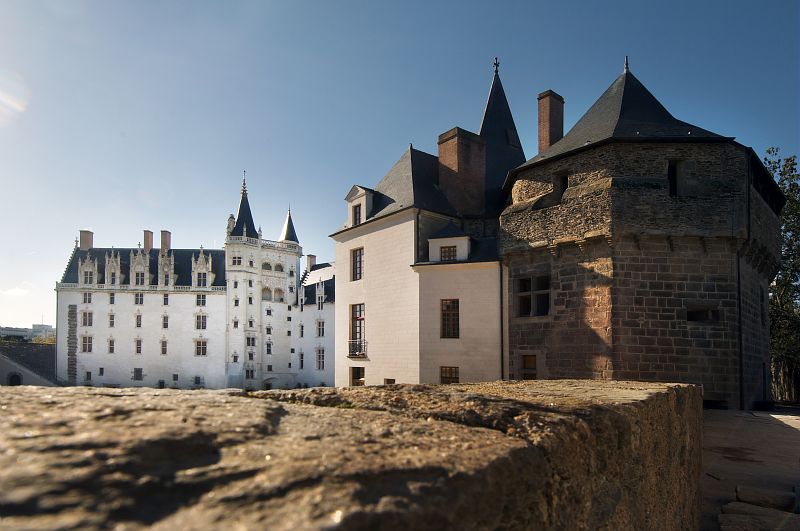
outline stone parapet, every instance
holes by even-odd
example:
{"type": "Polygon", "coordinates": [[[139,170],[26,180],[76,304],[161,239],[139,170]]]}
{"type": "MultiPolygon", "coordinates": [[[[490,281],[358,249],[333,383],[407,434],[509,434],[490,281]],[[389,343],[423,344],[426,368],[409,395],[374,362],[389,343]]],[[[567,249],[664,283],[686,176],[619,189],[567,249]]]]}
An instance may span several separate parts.
{"type": "Polygon", "coordinates": [[[560,380],[439,386],[407,385],[361,388],[261,392],[21,387],[0,389],[4,428],[0,435],[0,528],[154,528],[168,529],[249,528],[284,529],[697,529],[700,506],[702,412],[699,386],[632,382],[560,380]]]}

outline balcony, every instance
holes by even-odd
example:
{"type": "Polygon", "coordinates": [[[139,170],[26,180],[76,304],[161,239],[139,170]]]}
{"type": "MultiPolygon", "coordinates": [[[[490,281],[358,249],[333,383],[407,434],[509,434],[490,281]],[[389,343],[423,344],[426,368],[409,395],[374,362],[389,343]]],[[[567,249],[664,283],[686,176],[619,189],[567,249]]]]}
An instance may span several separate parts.
{"type": "Polygon", "coordinates": [[[366,359],[367,355],[367,342],[364,340],[348,340],[348,353],[347,357],[353,359],[366,359]]]}

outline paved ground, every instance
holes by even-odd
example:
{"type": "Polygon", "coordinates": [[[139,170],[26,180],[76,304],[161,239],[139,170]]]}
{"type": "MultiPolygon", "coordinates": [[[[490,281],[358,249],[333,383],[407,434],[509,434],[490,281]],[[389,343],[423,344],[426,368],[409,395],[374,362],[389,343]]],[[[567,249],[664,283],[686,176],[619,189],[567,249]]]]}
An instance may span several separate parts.
{"type": "Polygon", "coordinates": [[[783,408],[772,412],[753,412],[708,410],[704,411],[704,439],[703,462],[704,474],[702,482],[703,506],[701,530],[718,530],[717,517],[725,503],[735,500],[735,489],[737,484],[745,484],[773,489],[791,491],[794,485],[800,485],[800,409],[783,408]]]}

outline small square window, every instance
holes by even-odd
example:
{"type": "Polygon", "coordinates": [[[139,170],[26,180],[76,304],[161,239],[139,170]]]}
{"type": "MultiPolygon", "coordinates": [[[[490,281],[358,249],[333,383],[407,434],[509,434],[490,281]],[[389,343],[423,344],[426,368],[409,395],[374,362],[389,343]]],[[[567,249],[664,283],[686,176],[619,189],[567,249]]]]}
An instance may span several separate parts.
{"type": "Polygon", "coordinates": [[[455,246],[441,246],[440,249],[440,261],[455,261],[457,254],[456,255],[457,247],[455,246]]]}

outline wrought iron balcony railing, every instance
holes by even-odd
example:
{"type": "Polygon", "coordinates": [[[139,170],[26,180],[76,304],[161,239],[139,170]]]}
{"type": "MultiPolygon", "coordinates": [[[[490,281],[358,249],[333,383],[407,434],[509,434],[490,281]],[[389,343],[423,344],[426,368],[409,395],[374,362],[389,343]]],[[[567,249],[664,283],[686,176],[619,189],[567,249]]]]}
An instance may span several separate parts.
{"type": "Polygon", "coordinates": [[[367,358],[367,342],[364,340],[348,340],[348,358],[367,358]]]}

